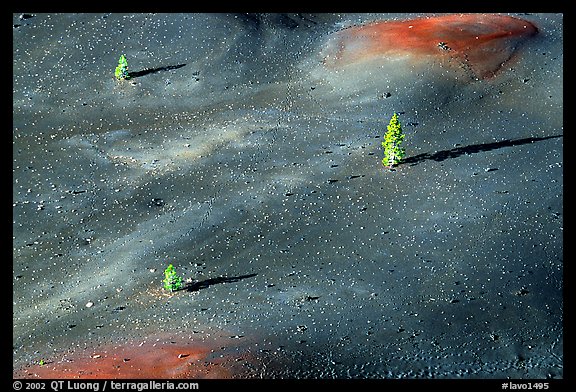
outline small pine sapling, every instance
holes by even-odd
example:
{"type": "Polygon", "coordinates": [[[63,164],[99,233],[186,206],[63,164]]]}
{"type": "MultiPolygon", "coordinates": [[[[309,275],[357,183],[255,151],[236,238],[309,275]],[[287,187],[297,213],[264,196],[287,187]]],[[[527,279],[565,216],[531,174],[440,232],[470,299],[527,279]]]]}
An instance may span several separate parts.
{"type": "Polygon", "coordinates": [[[115,76],[117,80],[122,80],[129,79],[130,77],[128,70],[128,64],[126,58],[124,54],[123,53],[120,57],[118,64],[115,71],[115,76]]]}
{"type": "Polygon", "coordinates": [[[164,273],[166,278],[163,281],[165,290],[173,292],[178,290],[182,287],[183,283],[182,277],[178,276],[174,267],[171,263],[166,269],[164,273]]]}
{"type": "Polygon", "coordinates": [[[405,135],[403,134],[400,122],[397,113],[394,113],[387,127],[387,132],[384,137],[384,141],[382,143],[384,150],[384,157],[382,160],[382,164],[390,169],[395,165],[399,164],[402,159],[405,155],[405,149],[400,146],[404,139],[405,135]]]}

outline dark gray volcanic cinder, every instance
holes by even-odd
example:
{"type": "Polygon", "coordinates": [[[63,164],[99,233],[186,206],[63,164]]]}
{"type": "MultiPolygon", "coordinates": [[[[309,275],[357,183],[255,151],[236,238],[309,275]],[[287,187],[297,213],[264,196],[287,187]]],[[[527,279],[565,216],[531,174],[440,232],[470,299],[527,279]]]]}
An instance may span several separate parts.
{"type": "MultiPolygon", "coordinates": [[[[431,57],[379,56],[340,67],[326,67],[322,56],[333,35],[347,27],[376,21],[414,19],[428,14],[260,15],[202,14],[32,14],[13,16],[13,373],[20,377],[41,377],[44,368],[78,377],[92,375],[109,346],[134,355],[154,347],[170,347],[159,336],[178,336],[180,347],[200,347],[211,355],[182,356],[190,366],[220,366],[213,377],[320,378],[563,378],[563,16],[558,14],[511,15],[528,21],[539,28],[491,78],[479,79],[465,67],[431,57]],[[382,167],[382,137],[392,113],[399,113],[405,136],[406,159],[392,171],[382,167]],[[171,295],[162,289],[163,270],[171,263],[187,281],[186,288],[171,295]],[[132,79],[118,83],[113,73],[121,54],[126,54],[132,79]]],[[[112,358],[134,376],[143,358],[112,358]]],[[[153,374],[200,374],[170,369],[153,374]]]]}

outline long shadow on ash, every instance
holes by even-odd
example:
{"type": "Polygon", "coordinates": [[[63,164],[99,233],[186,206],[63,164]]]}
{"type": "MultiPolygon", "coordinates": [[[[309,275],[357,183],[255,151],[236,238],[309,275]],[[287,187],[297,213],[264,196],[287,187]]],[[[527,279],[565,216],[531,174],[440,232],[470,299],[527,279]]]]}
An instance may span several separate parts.
{"type": "Polygon", "coordinates": [[[455,158],[466,154],[470,154],[493,150],[502,148],[515,146],[537,142],[549,139],[563,137],[563,135],[553,135],[555,136],[537,137],[533,137],[511,140],[506,140],[498,142],[479,144],[453,148],[453,149],[439,151],[434,153],[425,153],[410,157],[404,159],[401,164],[410,164],[415,165],[426,160],[443,161],[450,158],[455,158]]]}
{"type": "Polygon", "coordinates": [[[134,78],[143,76],[149,74],[155,73],[163,71],[167,71],[181,68],[185,66],[187,64],[177,64],[179,65],[163,66],[164,67],[151,68],[140,71],[130,72],[129,73],[130,78],[134,78]]]}
{"type": "Polygon", "coordinates": [[[237,282],[241,280],[253,277],[258,274],[254,273],[240,276],[232,277],[222,277],[212,278],[202,281],[187,284],[183,289],[190,292],[198,291],[209,287],[216,284],[227,283],[232,283],[237,282]]]}

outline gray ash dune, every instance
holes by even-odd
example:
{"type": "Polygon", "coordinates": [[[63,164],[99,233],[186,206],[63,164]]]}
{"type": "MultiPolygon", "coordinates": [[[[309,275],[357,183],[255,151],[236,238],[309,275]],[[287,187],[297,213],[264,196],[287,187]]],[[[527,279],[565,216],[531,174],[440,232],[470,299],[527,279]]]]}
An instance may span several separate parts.
{"type": "Polygon", "coordinates": [[[167,330],[208,343],[220,336],[235,337],[232,352],[247,352],[255,358],[236,377],[297,378],[563,378],[563,180],[562,15],[545,14],[522,16],[539,26],[540,34],[522,48],[519,58],[496,77],[483,81],[431,61],[375,61],[339,70],[326,69],[321,62],[322,45],[331,33],[345,26],[394,17],[390,15],[78,14],[32,14],[23,20],[14,14],[13,205],[13,367],[33,374],[40,357],[58,363],[68,354],[128,338],[139,340],[167,330]],[[407,159],[392,172],[382,167],[382,135],[393,112],[399,112],[406,136],[407,159]],[[171,297],[161,290],[162,272],[170,262],[191,283],[171,297]],[[126,53],[133,79],[118,83],[112,71],[121,53],[126,53]]]}

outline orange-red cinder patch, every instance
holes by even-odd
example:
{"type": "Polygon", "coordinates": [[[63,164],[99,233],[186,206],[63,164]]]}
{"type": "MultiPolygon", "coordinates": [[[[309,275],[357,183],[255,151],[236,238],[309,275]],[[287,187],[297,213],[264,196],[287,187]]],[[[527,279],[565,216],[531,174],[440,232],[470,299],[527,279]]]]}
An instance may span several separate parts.
{"type": "Polygon", "coordinates": [[[133,343],[116,347],[111,345],[107,347],[101,347],[89,353],[85,351],[81,354],[73,354],[53,362],[48,361],[42,366],[36,364],[14,371],[14,378],[83,379],[164,379],[187,378],[234,378],[234,370],[230,363],[235,363],[234,359],[226,361],[226,355],[222,360],[211,356],[212,351],[208,346],[187,342],[175,342],[168,339],[161,342],[133,343]]]}
{"type": "Polygon", "coordinates": [[[327,42],[324,61],[327,66],[338,67],[378,56],[390,56],[406,54],[424,56],[452,57],[469,67],[479,78],[492,77],[514,54],[518,46],[528,38],[538,33],[537,27],[529,21],[509,16],[488,14],[458,14],[398,21],[379,21],[364,25],[347,28],[333,34],[327,42]]]}

